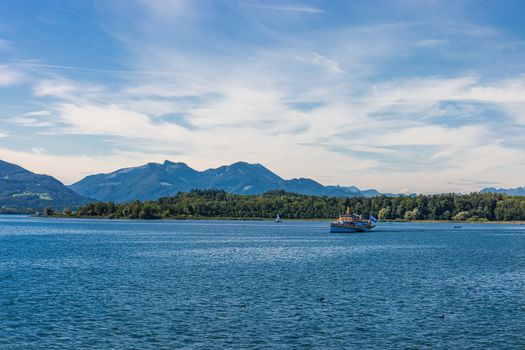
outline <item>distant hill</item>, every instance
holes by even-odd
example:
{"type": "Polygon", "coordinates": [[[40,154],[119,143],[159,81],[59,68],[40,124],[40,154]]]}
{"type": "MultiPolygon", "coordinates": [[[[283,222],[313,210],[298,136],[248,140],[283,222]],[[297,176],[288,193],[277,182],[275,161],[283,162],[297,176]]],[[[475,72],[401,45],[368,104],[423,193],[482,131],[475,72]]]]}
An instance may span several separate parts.
{"type": "Polygon", "coordinates": [[[361,191],[356,187],[325,186],[313,180],[305,178],[286,180],[280,177],[260,164],[251,164],[244,162],[238,162],[230,165],[198,172],[184,163],[177,163],[166,161],[162,163],[149,163],[142,166],[120,169],[108,174],[100,174],[88,176],[69,187],[81,195],[103,201],[124,202],[135,200],[146,200],[175,195],[179,192],[187,192],[193,189],[221,189],[231,193],[240,194],[260,194],[273,190],[282,190],[301,194],[334,196],[339,197],[372,196],[379,195],[378,191],[372,190],[361,191]]]}
{"type": "Polygon", "coordinates": [[[40,210],[48,206],[57,209],[70,208],[74,208],[94,200],[81,196],[51,176],[35,174],[17,165],[0,160],[0,208],[4,209],[8,208],[29,209],[40,210]]]}
{"type": "Polygon", "coordinates": [[[525,196],[525,187],[509,188],[510,189],[489,187],[490,188],[485,188],[480,191],[480,192],[485,193],[498,193],[511,195],[516,196],[525,196]]]}

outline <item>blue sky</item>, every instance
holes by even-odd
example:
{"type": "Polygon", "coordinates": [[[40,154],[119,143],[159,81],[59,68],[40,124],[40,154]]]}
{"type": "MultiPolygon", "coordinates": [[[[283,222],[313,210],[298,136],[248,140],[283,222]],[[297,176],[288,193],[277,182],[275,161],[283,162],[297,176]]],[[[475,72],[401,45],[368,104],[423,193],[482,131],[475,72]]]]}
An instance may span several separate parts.
{"type": "Polygon", "coordinates": [[[0,157],[37,172],[50,174],[69,184],[91,173],[106,172],[151,161],[183,161],[200,170],[241,160],[261,163],[285,178],[311,177],[325,184],[355,185],[387,192],[470,192],[487,186],[512,187],[525,185],[525,34],[524,1],[422,1],[293,1],[218,0],[0,1],[0,157]]]}

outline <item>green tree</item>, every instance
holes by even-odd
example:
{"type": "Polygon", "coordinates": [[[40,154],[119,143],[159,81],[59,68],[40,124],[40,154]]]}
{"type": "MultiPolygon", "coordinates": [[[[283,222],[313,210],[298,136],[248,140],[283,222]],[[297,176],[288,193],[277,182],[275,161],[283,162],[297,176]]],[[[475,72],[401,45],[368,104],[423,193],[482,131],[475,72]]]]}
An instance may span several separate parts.
{"type": "Polygon", "coordinates": [[[455,221],[462,221],[466,220],[469,216],[467,211],[462,211],[453,216],[452,220],[455,221]]]}
{"type": "Polygon", "coordinates": [[[406,211],[404,215],[404,219],[407,220],[416,220],[419,214],[419,212],[418,208],[414,208],[414,209],[410,211],[406,211]]]}
{"type": "Polygon", "coordinates": [[[390,219],[389,218],[390,213],[391,209],[388,205],[388,207],[379,209],[378,218],[380,220],[390,219]]]}

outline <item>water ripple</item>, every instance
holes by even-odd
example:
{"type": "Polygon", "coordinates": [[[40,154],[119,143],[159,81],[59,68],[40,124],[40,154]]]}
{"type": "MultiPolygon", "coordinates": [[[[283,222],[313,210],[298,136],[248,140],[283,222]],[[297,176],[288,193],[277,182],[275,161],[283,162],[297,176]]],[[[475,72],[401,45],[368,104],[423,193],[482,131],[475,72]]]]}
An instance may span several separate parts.
{"type": "Polygon", "coordinates": [[[512,349],[525,348],[525,247],[520,237],[525,236],[512,225],[463,225],[467,229],[455,230],[447,224],[386,224],[371,234],[335,235],[327,233],[326,223],[298,222],[276,225],[266,222],[161,222],[42,220],[25,218],[0,217],[0,337],[2,349],[154,349],[309,348],[336,349],[435,348],[512,349]]]}

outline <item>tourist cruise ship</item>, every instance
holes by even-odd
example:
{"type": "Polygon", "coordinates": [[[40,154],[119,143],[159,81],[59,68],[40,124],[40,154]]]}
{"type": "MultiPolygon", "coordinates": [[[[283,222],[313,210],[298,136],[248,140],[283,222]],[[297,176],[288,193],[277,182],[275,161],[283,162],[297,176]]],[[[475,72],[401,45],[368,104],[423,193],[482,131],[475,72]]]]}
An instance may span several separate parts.
{"type": "Polygon", "coordinates": [[[333,221],[330,226],[330,232],[335,233],[345,233],[362,232],[369,231],[374,228],[376,223],[377,223],[377,219],[372,216],[370,216],[368,220],[363,219],[362,216],[351,212],[350,208],[348,208],[345,214],[339,216],[338,221],[333,221]]]}

